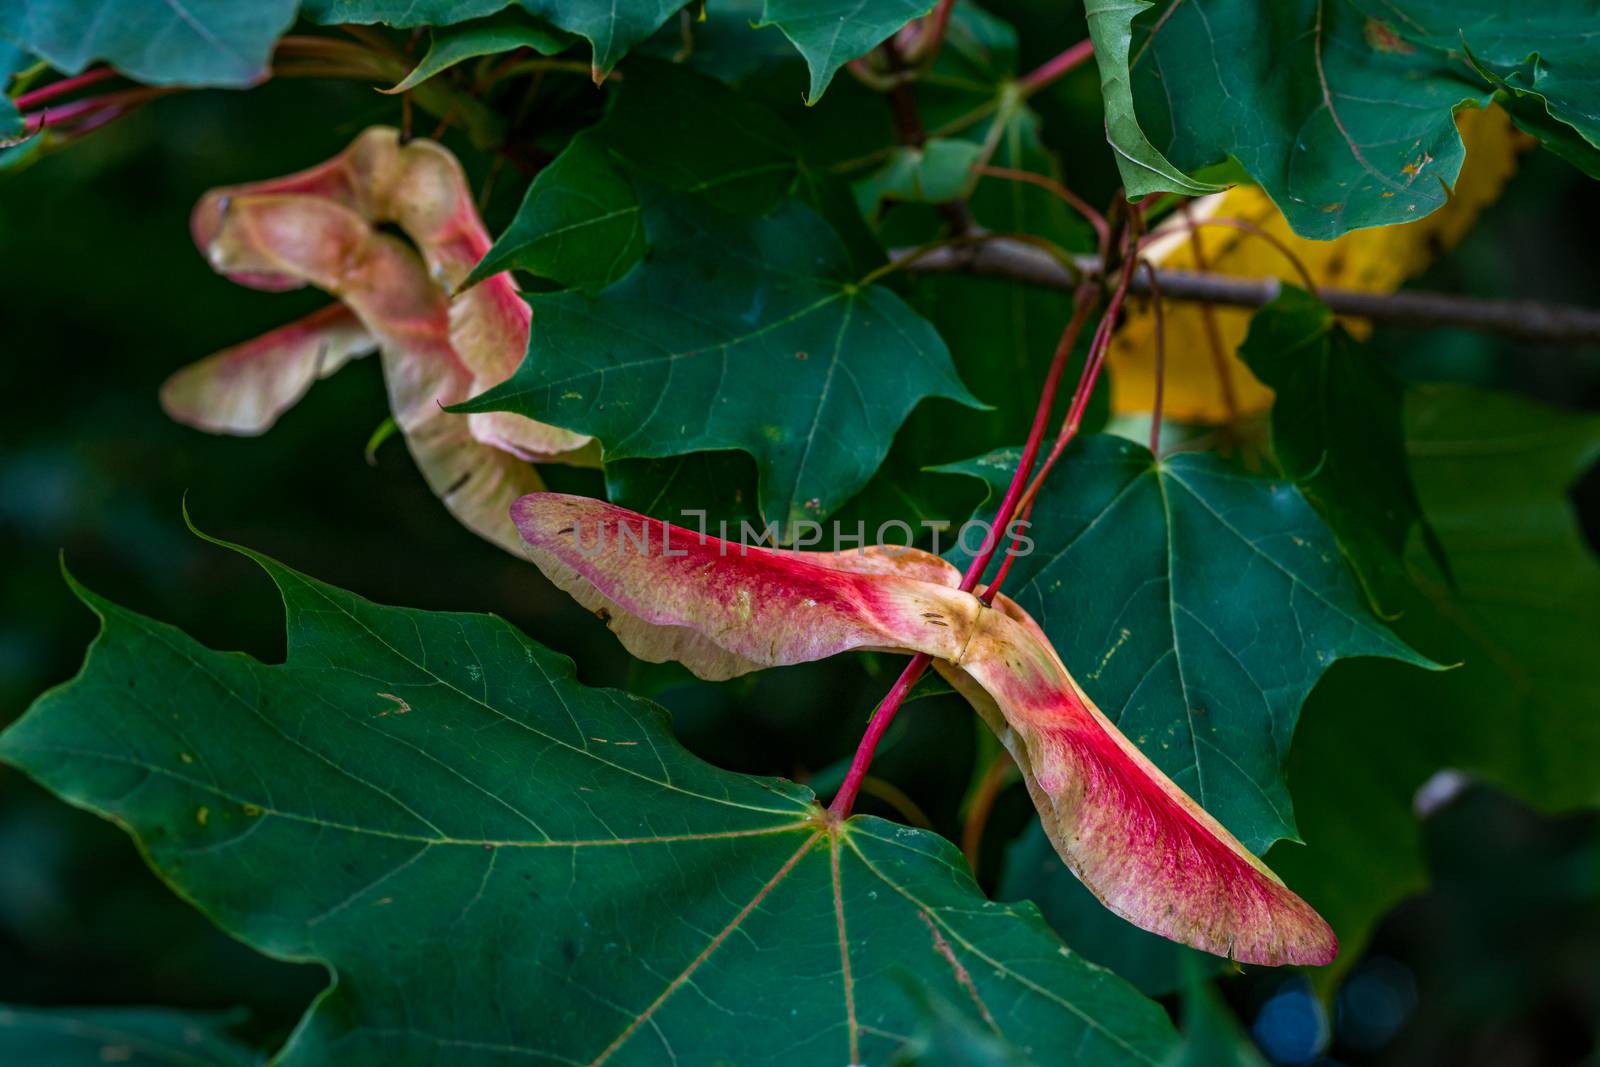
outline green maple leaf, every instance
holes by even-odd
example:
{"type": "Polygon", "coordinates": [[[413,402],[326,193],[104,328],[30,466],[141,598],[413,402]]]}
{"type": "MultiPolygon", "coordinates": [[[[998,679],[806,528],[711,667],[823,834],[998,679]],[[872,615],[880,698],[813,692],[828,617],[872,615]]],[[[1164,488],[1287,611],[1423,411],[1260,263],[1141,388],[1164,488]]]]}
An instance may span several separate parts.
{"type": "Polygon", "coordinates": [[[388,92],[397,93],[413,87],[468,59],[504,53],[526,47],[546,56],[558,54],[572,42],[570,37],[516,11],[509,11],[496,16],[435,30],[430,34],[430,47],[416,66],[388,92]]]}
{"type": "Polygon", "coordinates": [[[461,407],[470,411],[510,410],[600,438],[608,461],[737,448],[754,456],[759,474],[759,510],[770,521],[786,524],[823,518],[856,492],[876,471],[906,415],[925,397],[941,397],[981,406],[958,380],[939,334],[886,287],[860,284],[852,254],[835,232],[805,205],[791,199],[761,218],[733,216],[695,200],[650,193],[645,204],[645,229],[652,256],[620,281],[594,296],[574,291],[530,296],[536,322],[527,357],[511,379],[461,407]]]}
{"type": "Polygon", "coordinates": [[[516,0],[300,0],[300,14],[306,19],[324,25],[381,23],[400,28],[450,25],[495,14],[510,6],[516,0]]]}
{"type": "Polygon", "coordinates": [[[262,0],[242,4],[229,0],[188,0],[182,5],[153,0],[0,0],[0,34],[64,72],[76,74],[100,58],[128,76],[152,84],[247,86],[264,78],[273,44],[294,20],[297,0],[262,0]]]}
{"type": "Polygon", "coordinates": [[[1521,127],[1592,176],[1600,177],[1600,111],[1594,89],[1600,81],[1600,52],[1594,47],[1593,29],[1600,16],[1600,4],[1592,0],[1572,0],[1536,5],[1506,3],[1500,0],[1354,0],[1371,21],[1396,40],[1443,54],[1461,55],[1484,80],[1499,90],[1498,97],[1521,127]]]}
{"type": "Polygon", "coordinates": [[[1404,581],[1402,559],[1411,530],[1418,527],[1440,561],[1445,561],[1435,536],[1423,517],[1405,455],[1402,383],[1374,352],[1352,341],[1325,306],[1302,290],[1286,287],[1281,295],[1252,318],[1249,334],[1238,353],[1253,373],[1276,393],[1271,413],[1273,450],[1286,475],[1292,476],[1330,524],[1375,604],[1382,603],[1384,587],[1404,581]]]}
{"type": "MultiPolygon", "coordinates": [[[[1099,436],[1075,441],[1038,496],[1032,517],[1032,549],[1015,563],[1005,591],[1037,620],[1081,685],[1127,737],[1254,852],[1298,834],[1282,769],[1303,701],[1326,669],[1342,657],[1377,656],[1430,667],[1365,608],[1331,534],[1296,488],[1286,480],[1248,476],[1210,454],[1179,454],[1154,462],[1148,450],[1123,439],[1099,436]]],[[[1017,454],[1010,450],[941,469],[978,476],[996,487],[1008,480],[1017,454]]]]}
{"type": "MultiPolygon", "coordinates": [[[[1003,279],[963,275],[926,275],[913,277],[906,302],[933,325],[948,347],[961,380],[974,382],[974,395],[994,408],[982,418],[951,419],[945,404],[919,404],[896,434],[887,459],[865,486],[831,517],[847,532],[862,523],[867,531],[888,530],[887,537],[929,545],[936,526],[947,546],[961,516],[970,514],[983,488],[938,474],[930,464],[986,452],[1026,436],[1037,396],[1059,337],[1059,326],[1071,313],[1071,296],[1053,290],[1015,285],[1003,279]],[[909,534],[891,524],[909,523],[909,534]]],[[[659,460],[618,460],[606,465],[607,496],[612,502],[660,518],[698,528],[702,511],[713,530],[724,520],[735,536],[742,521],[759,527],[756,469],[749,456],[739,451],[705,452],[659,460]]],[[[1104,423],[1109,403],[1103,389],[1092,397],[1083,424],[1093,431],[1104,423]]],[[[1086,336],[1069,361],[1066,380],[1075,379],[1087,350],[1086,336]]]]}
{"type": "Polygon", "coordinates": [[[952,1004],[933,994],[923,985],[908,979],[911,994],[918,1002],[923,1014],[922,1025],[912,1041],[902,1048],[890,1063],[890,1067],[1036,1067],[1020,1050],[998,1038],[992,1030],[972,1020],[952,1004]]]}
{"type": "Polygon", "coordinates": [[[494,14],[514,5],[557,29],[588,39],[592,47],[592,65],[597,77],[608,74],[634,46],[642,42],[684,6],[684,0],[468,0],[464,3],[453,0],[302,0],[302,16],[328,26],[345,23],[383,23],[397,27],[446,26],[494,14]]]}
{"type": "Polygon", "coordinates": [[[274,1062],[388,1064],[442,1056],[455,1063],[731,1061],[744,1065],[884,1062],[919,1028],[924,1012],[905,984],[912,973],[969,1019],[1044,1062],[1161,1064],[1176,1043],[1163,1009],[1060,945],[1032,908],[984,901],[955,847],[935,836],[864,816],[831,823],[803,787],[714,769],[676,745],[661,709],[629,694],[579,685],[570,663],[492,617],[381,607],[243,550],[271,575],[287,606],[288,656],[281,666],[207,649],[180,632],[77,590],[104,622],[80,675],[42,698],[0,738],[0,756],[67,800],[127,827],[161,877],[238,939],[277,958],[321,961],[335,976],[274,1062]]]}
{"type": "MultiPolygon", "coordinates": [[[[598,316],[652,291],[686,269],[702,279],[667,308],[650,308],[649,329],[665,318],[691,320],[708,308],[757,308],[756,318],[721,326],[713,315],[703,334],[799,343],[760,375],[750,346],[736,346],[743,376],[775,389],[776,421],[734,395],[705,398],[679,392],[667,410],[675,415],[712,406],[699,434],[679,445],[675,427],[634,434],[627,407],[578,411],[585,389],[574,387],[541,401],[521,397],[516,404],[551,404],[553,421],[570,417],[609,426],[606,460],[613,499],[677,519],[685,506],[737,521],[761,512],[774,521],[821,518],[853,493],[882,460],[884,445],[905,416],[906,387],[922,382],[930,395],[949,395],[942,343],[884,289],[823,304],[768,334],[802,290],[822,299],[830,286],[838,293],[883,260],[840,185],[799,158],[796,135],[772,113],[711,78],[659,61],[635,61],[602,122],[580,134],[531,185],[516,216],[469,278],[470,283],[512,266],[582,290],[606,290],[589,305],[598,316]],[[910,355],[905,374],[890,373],[887,392],[866,402],[868,418],[851,420],[823,392],[811,354],[833,351],[833,340],[810,336],[819,326],[859,338],[868,320],[904,326],[878,350],[846,353],[848,369],[867,371],[910,355]],[[801,439],[818,442],[824,465],[847,472],[838,487],[811,478],[786,501],[776,500],[784,468],[801,439]],[[768,482],[759,494],[750,464],[734,448],[756,457],[768,482]],[[702,246],[687,232],[702,224],[714,232],[714,245],[702,246]],[[755,272],[723,262],[729,257],[760,262],[755,272]],[[812,205],[836,228],[834,233],[802,204],[812,205]],[[629,277],[648,248],[653,260],[629,277]],[[794,283],[808,274],[824,289],[794,283]],[[681,454],[709,450],[685,466],[681,454]],[[766,293],[781,292],[780,303],[768,307],[766,293]],[[709,112],[723,117],[716,125],[702,121],[709,112]],[[646,198],[657,206],[648,226],[646,198]]],[[[561,356],[550,344],[583,344],[570,332],[552,336],[536,330],[523,386],[539,383],[534,370],[561,356]]],[[[549,315],[585,302],[569,295],[529,298],[549,315]]],[[[647,331],[624,342],[626,353],[649,347],[647,331]]],[[[583,357],[598,374],[609,356],[598,351],[583,357]]],[[[633,391],[653,389],[659,376],[646,373],[633,391]]],[[[668,352],[653,363],[670,366],[683,354],[668,352]]],[[[485,403],[507,402],[504,390],[485,403]]]]}
{"type": "Polygon", "coordinates": [[[601,122],[581,133],[530,185],[514,218],[467,280],[468,286],[510,267],[566,284],[594,290],[618,280],[641,258],[646,248],[641,202],[634,185],[641,182],[712,200],[723,210],[759,215],[771,210],[794,188],[802,170],[794,134],[772,113],[711,78],[659,61],[635,61],[601,122]],[[720,116],[716,124],[704,121],[708,113],[720,116]]]}
{"type": "Polygon", "coordinates": [[[40,1008],[0,1004],[0,1059],[13,1064],[48,1064],[52,1067],[96,1067],[111,1063],[140,1067],[252,1067],[263,1062],[263,1055],[226,1034],[227,1028],[241,1021],[244,1013],[199,1013],[146,1008],[40,1008]]]}
{"type": "Polygon", "coordinates": [[[871,51],[909,22],[930,12],[935,0],[766,0],[759,26],[772,25],[778,26],[806,59],[811,75],[807,101],[814,104],[820,98],[835,74],[844,64],[871,51]]]}
{"type": "Polygon", "coordinates": [[[748,454],[735,450],[698,452],[661,459],[624,459],[605,463],[606,498],[614,503],[664,520],[698,526],[702,514],[709,530],[724,522],[736,536],[740,523],[749,523],[753,529],[763,525],[757,506],[757,478],[755,466],[748,454]]]}
{"type": "MultiPolygon", "coordinates": [[[[1018,85],[1018,31],[1010,24],[972,5],[958,5],[952,15],[944,43],[930,72],[918,82],[917,108],[931,139],[920,149],[895,148],[877,169],[856,179],[857,195],[869,209],[882,196],[905,201],[952,199],[952,189],[964,196],[975,222],[996,232],[1027,232],[1070,249],[1093,250],[1093,235],[1087,223],[1050,190],[1012,179],[973,174],[973,163],[1034,173],[1057,181],[1061,176],[1059,165],[1041,141],[1041,120],[1018,85]]],[[[930,214],[923,232],[896,236],[896,240],[919,242],[937,237],[942,222],[930,214]]],[[[813,139],[823,142],[828,131],[817,130],[813,139]]]]}
{"type": "MultiPolygon", "coordinates": [[[[560,29],[588,39],[593,45],[595,71],[604,75],[630,51],[643,43],[686,5],[684,0],[470,0],[466,3],[435,0],[304,0],[302,11],[307,17],[326,24],[382,22],[403,27],[452,24],[517,6],[560,29]]],[[[807,61],[811,73],[809,103],[818,100],[840,66],[872,50],[910,21],[928,13],[934,0],[830,0],[826,3],[767,0],[764,5],[742,4],[743,48],[750,48],[749,30],[776,25],[807,61]]],[[[715,5],[719,16],[725,5],[715,5]]]]}
{"type": "Polygon", "coordinates": [[[14,74],[29,65],[31,59],[22,49],[0,36],[0,147],[22,136],[24,130],[22,117],[10,95],[4,91],[14,74]]]}
{"type": "Polygon", "coordinates": [[[1413,221],[1444,205],[1466,154],[1452,118],[1454,108],[1488,102],[1493,90],[1438,52],[1404,43],[1349,0],[1305,0],[1265,5],[1246,0],[1087,0],[1086,11],[1102,82],[1108,135],[1130,196],[1168,190],[1195,196],[1247,177],[1261,185],[1301,236],[1326,239],[1355,228],[1413,221]]]}
{"type": "Polygon", "coordinates": [[[638,198],[599,137],[587,131],[576,136],[565,150],[533,180],[515,217],[467,279],[468,286],[512,267],[564,284],[591,290],[601,289],[622,277],[644,255],[644,232],[638,198]]]}
{"type": "Polygon", "coordinates": [[[1434,772],[1448,766],[1488,780],[1546,810],[1563,810],[1600,802],[1594,767],[1600,763],[1600,679],[1592,639],[1600,629],[1600,567],[1577,524],[1566,492],[1600,455],[1600,418],[1556,411],[1517,397],[1454,386],[1413,387],[1406,404],[1408,453],[1421,501],[1451,563],[1455,583],[1446,582],[1419,534],[1413,534],[1406,560],[1417,583],[1396,625],[1402,636],[1457,669],[1429,675],[1374,661],[1340,665],[1314,693],[1290,763],[1300,821],[1309,847],[1274,851],[1272,860],[1328,918],[1348,949],[1358,950],[1383,912],[1427,885],[1420,830],[1412,804],[1416,790],[1434,772]]]}

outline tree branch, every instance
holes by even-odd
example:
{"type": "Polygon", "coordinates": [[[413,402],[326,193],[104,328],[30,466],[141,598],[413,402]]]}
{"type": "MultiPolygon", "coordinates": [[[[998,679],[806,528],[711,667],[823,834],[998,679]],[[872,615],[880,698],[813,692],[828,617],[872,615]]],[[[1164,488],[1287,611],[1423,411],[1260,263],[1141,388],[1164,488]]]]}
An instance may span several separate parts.
{"type": "MultiPolygon", "coordinates": [[[[1600,309],[1529,301],[1495,300],[1432,292],[1406,291],[1383,294],[1323,287],[1316,294],[1337,314],[1411,327],[1452,327],[1551,344],[1600,343],[1600,309]]],[[[1071,291],[1081,281],[1045,251],[1013,239],[998,237],[984,241],[935,249],[905,263],[904,270],[915,273],[965,273],[999,277],[1037,286],[1071,291]]],[[[1245,308],[1257,308],[1275,299],[1281,287],[1277,278],[1254,279],[1188,271],[1158,270],[1157,277],[1161,293],[1167,301],[1203,302],[1245,308]]],[[[1083,279],[1100,277],[1103,266],[1097,257],[1075,258],[1083,279]]],[[[1133,278],[1132,289],[1148,295],[1150,283],[1145,267],[1133,278]]],[[[912,255],[914,250],[894,250],[893,259],[912,255]]]]}

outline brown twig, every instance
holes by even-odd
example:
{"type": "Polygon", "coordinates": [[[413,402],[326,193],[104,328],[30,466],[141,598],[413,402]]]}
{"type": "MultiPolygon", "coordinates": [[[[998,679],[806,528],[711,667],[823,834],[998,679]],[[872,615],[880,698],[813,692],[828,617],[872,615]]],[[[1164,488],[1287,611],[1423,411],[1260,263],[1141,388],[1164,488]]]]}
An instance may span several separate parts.
{"type": "MultiPolygon", "coordinates": [[[[928,136],[919,112],[912,81],[905,75],[908,69],[895,38],[891,37],[879,49],[894,80],[887,92],[892,111],[897,140],[905,146],[919,149],[926,143],[928,136]]],[[[954,200],[937,205],[937,209],[946,222],[951,234],[962,235],[972,228],[971,213],[964,200],[954,200]]]]}
{"type": "MultiPolygon", "coordinates": [[[[1209,271],[1206,255],[1198,238],[1198,229],[1205,227],[1216,227],[1229,228],[1254,236],[1268,244],[1281,254],[1296,272],[1305,288],[1315,296],[1319,288],[1305,264],[1289,245],[1250,220],[1234,217],[1215,217],[1203,219],[1195,219],[1189,209],[1189,204],[1185,203],[1182,208],[1184,217],[1183,227],[1187,229],[1192,250],[1195,256],[1197,267],[1202,271],[1209,271]]],[[[1159,236],[1152,234],[1145,243],[1159,236]]]]}
{"type": "MultiPolygon", "coordinates": [[[[1323,287],[1318,295],[1335,314],[1410,327],[1450,327],[1551,344],[1600,343],[1600,309],[1520,300],[1499,300],[1423,291],[1374,293],[1323,287]]],[[[909,273],[973,273],[1066,291],[1075,289],[1080,279],[1047,253],[1021,241],[1000,237],[946,246],[924,254],[904,268],[909,273]]],[[[1156,270],[1163,297],[1168,301],[1207,302],[1230,307],[1257,308],[1273,301],[1283,285],[1277,278],[1242,278],[1192,271],[1156,270]]],[[[1075,260],[1081,274],[1096,278],[1104,272],[1100,258],[1086,255],[1075,260]]],[[[1134,292],[1149,294],[1148,267],[1137,272],[1131,285],[1134,292]]],[[[894,260],[912,250],[895,250],[894,260]]]]}

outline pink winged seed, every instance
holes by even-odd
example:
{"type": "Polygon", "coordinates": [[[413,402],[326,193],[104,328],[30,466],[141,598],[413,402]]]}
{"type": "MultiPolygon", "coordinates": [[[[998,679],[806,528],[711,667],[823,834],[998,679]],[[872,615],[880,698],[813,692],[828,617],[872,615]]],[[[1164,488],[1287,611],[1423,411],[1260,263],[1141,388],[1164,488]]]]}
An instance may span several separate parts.
{"type": "Polygon", "coordinates": [[[297,321],[189,365],[168,378],[160,392],[161,405],[171,418],[207,432],[248,436],[262,434],[320,378],[326,378],[350,360],[369,354],[377,344],[354,313],[343,305],[336,303],[297,321]]]}
{"type": "Polygon", "coordinates": [[[541,487],[535,468],[508,453],[475,440],[465,420],[442,409],[469,397],[473,378],[450,344],[448,297],[432,282],[416,252],[399,239],[374,229],[363,217],[334,201],[290,194],[257,194],[234,196],[209,248],[213,264],[225,272],[299,280],[336,295],[378,342],[392,414],[429,486],[465,526],[512,551],[519,551],[516,533],[506,518],[515,498],[541,487]]]}
{"type": "Polygon", "coordinates": [[[518,499],[511,512],[531,558],[549,578],[607,621],[633,654],[651,661],[678,659],[704,678],[725,678],[765,666],[805,662],[859,648],[925,653],[993,728],[1019,764],[1046,829],[1062,859],[1108,908],[1144,929],[1219,955],[1258,964],[1326,964],[1337,954],[1337,941],[1323,919],[1133,746],[1083,693],[1031,617],[1002,595],[991,609],[957,588],[960,576],[949,564],[926,553],[879,548],[862,553],[810,553],[743,547],[587,498],[541,493],[518,499]]]}
{"type": "MultiPolygon", "coordinates": [[[[242,199],[270,195],[311,199],[345,208],[371,225],[395,223],[420,249],[435,289],[452,294],[492,243],[475,208],[463,171],[454,156],[435,142],[418,139],[402,145],[395,129],[375,127],[364,131],[344,152],[317,166],[285,177],[215,189],[201,198],[191,216],[191,235],[215,267],[240,284],[275,292],[304,286],[308,279],[270,269],[219,263],[215,246],[231,208],[242,199]]],[[[507,379],[516,369],[528,344],[532,311],[517,293],[510,272],[502,272],[454,298],[448,305],[449,342],[473,377],[465,399],[507,379]]],[[[477,439],[527,460],[572,459],[589,444],[589,437],[505,412],[468,415],[468,424],[477,439]]]]}
{"type": "Polygon", "coordinates": [[[182,369],[163,387],[163,402],[174,418],[212,432],[261,433],[315,382],[355,355],[362,344],[381,348],[392,413],[429,485],[467,527],[518,553],[521,544],[507,517],[510,501],[541,486],[528,461],[593,462],[590,438],[507,412],[452,416],[440,410],[499,384],[514,372],[527,346],[532,313],[504,272],[462,294],[453,293],[490,245],[458,161],[443,147],[423,139],[401,144],[396,130],[372,127],[332,160],[290,176],[212,190],[200,199],[191,216],[191,234],[215,270],[244,285],[276,292],[311,285],[339,297],[343,304],[182,369]],[[410,244],[377,229],[392,222],[410,239],[410,244]]]}

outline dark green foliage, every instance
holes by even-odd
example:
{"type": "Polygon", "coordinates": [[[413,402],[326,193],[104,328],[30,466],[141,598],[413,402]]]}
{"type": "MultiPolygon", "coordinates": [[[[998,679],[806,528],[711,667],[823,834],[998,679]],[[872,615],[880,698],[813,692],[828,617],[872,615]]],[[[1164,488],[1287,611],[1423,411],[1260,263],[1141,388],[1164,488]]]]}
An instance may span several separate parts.
{"type": "Polygon", "coordinates": [[[265,1055],[231,1038],[225,1028],[240,1021],[238,1012],[214,1015],[150,1009],[41,1009],[0,1005],[0,1054],[8,1064],[47,1064],[51,1067],[98,1067],[111,1063],[142,1067],[252,1067],[265,1061],[265,1055]]]}
{"type": "Polygon", "coordinates": [[[288,657],[281,666],[207,649],[175,630],[77,589],[104,624],[78,679],[44,696],[0,741],[0,755],[71,801],[127,826],[163,878],[235,936],[277,958],[322,961],[337,974],[278,1062],[404,1063],[444,1054],[649,1063],[682,1054],[753,1064],[883,1061],[918,1026],[919,1006],[904,984],[908,967],[961,1012],[1049,1062],[1160,1064],[1175,1042],[1162,1010],[1112,975],[1069,953],[1030,908],[984,901],[954,849],[938,837],[865,816],[831,826],[803,787],[714,769],[676,744],[661,708],[621,691],[589,689],[575,681],[572,664],[492,617],[384,608],[248,552],[275,581],[287,607],[288,657]],[[730,1010],[759,1025],[725,1027],[730,1010]]]}
{"type": "Polygon", "coordinates": [[[1463,105],[1483,105],[1499,91],[1526,103],[1513,111],[1527,128],[1593,172],[1597,138],[1593,106],[1580,103],[1595,84],[1589,34],[1600,11],[1591,0],[1538,5],[1548,10],[1532,19],[1526,9],[1497,3],[1375,2],[1360,0],[1300,0],[1266,5],[1247,0],[1089,0],[1085,3],[1100,65],[1109,133],[1129,193],[1203,193],[1245,178],[1261,184],[1299,234],[1327,239],[1352,229],[1411,221],[1441,207],[1465,157],[1452,112],[1463,105]],[[1455,53],[1464,48],[1477,70],[1455,53]]]}
{"type": "MultiPolygon", "coordinates": [[[[1447,202],[1463,157],[1453,113],[1494,101],[1539,142],[1504,205],[1419,286],[1592,303],[1594,189],[1600,166],[1594,0],[1186,0],[957,3],[936,59],[923,55],[931,0],[472,0],[0,1],[0,290],[7,294],[0,460],[0,724],[0,898],[0,1062],[33,1063],[607,1063],[1260,1064],[1241,1027],[1287,976],[1239,969],[1142,932],[1105,910],[1062,864],[1014,783],[983,826],[972,799],[998,744],[948,685],[926,676],[884,740],[853,818],[830,825],[814,799],[837,791],[862,728],[903,662],[877,651],[712,684],[626,655],[605,627],[527,566],[456,529],[394,443],[363,463],[360,445],[388,413],[372,360],[319,387],[265,441],[207,438],[165,420],[155,390],[177,365],[309,310],[325,296],[267,297],[214,279],[185,234],[185,213],[205,188],[289,171],[332,155],[366,124],[403,125],[456,151],[495,242],[471,280],[513,270],[533,311],[532,341],[518,374],[468,406],[517,411],[599,437],[577,466],[543,465],[544,482],[692,526],[837,518],[846,537],[910,536],[966,563],[951,534],[1004,490],[1072,300],[1067,292],[1000,277],[912,270],[907,249],[1015,233],[1067,260],[1095,250],[1094,228],[1046,185],[1059,180],[1111,215],[1119,183],[1136,199],[1258,182],[1302,236],[1413,221],[1447,202]],[[186,537],[171,516],[185,489],[208,522],[409,610],[383,607],[257,556],[288,603],[288,656],[277,614],[236,589],[239,560],[186,537]],[[92,633],[55,571],[62,547],[105,623],[78,678],[62,684],[92,633]],[[103,62],[113,70],[21,110],[55,119],[23,145],[17,98],[103,62]],[[1035,88],[1021,80],[1089,33],[1097,55],[1072,76],[1035,88]],[[974,873],[949,843],[976,828],[974,873]],[[116,124],[76,126],[96,98],[116,124]],[[113,604],[146,604],[172,628],[113,604]]],[[[1140,415],[1111,414],[1104,381],[1033,512],[1032,547],[1006,580],[1086,690],[1150,758],[1257,851],[1333,924],[1344,954],[1322,972],[1338,1063],[1420,1062],[1418,1033],[1383,1053],[1338,1043],[1354,1009],[1335,987],[1372,945],[1414,967],[1430,1027],[1477,1036],[1527,1002],[1516,1045],[1456,1043],[1572,1063],[1593,1027],[1593,841],[1535,865],[1476,804],[1450,824],[1485,885],[1418,898],[1445,871],[1416,790],[1446,767],[1549,814],[1600,806],[1593,463],[1600,449],[1594,352],[1436,329],[1349,334],[1307,293],[1282,288],[1237,354],[1277,394],[1271,412],[1221,428],[1166,427],[1154,458],[1140,415]],[[1409,381],[1457,377],[1502,391],[1409,381]]],[[[1089,344],[1068,359],[1053,431],[1089,344]]],[[[1523,836],[1558,825],[1525,810],[1523,836]]]]}
{"type": "Polygon", "coordinates": [[[466,405],[464,410],[508,410],[600,437],[608,461],[738,447],[756,458],[760,509],[767,520],[785,525],[824,518],[864,485],[882,461],[896,430],[920,399],[941,396],[979,406],[956,376],[942,338],[891,290],[861,281],[846,246],[814,211],[792,199],[768,215],[743,220],[695,201],[651,192],[642,199],[650,260],[596,296],[574,292],[532,297],[537,325],[526,360],[511,379],[466,405]]]}
{"type": "Polygon", "coordinates": [[[1331,525],[1376,605],[1382,605],[1382,587],[1398,581],[1409,532],[1418,527],[1448,573],[1448,566],[1422,514],[1405,455],[1402,382],[1368,347],[1354,343],[1321,303],[1302,290],[1288,288],[1275,301],[1257,313],[1239,355],[1259,379],[1277,393],[1272,412],[1273,450],[1285,474],[1294,479],[1331,525]]]}
{"type": "MultiPolygon", "coordinates": [[[[1120,730],[1247,845],[1259,853],[1277,839],[1299,837],[1281,767],[1305,697],[1327,669],[1343,657],[1377,656],[1403,661],[1411,671],[1429,663],[1395,637],[1361,602],[1332,535],[1291,482],[1247,475],[1209,454],[1183,453],[1154,462],[1148,451],[1123,439],[1096,435],[1075,442],[1039,495],[1032,517],[1033,550],[1017,560],[1005,589],[1044,629],[1079,682],[1120,730]]],[[[1003,486],[1016,462],[1013,450],[942,468],[1003,486]]]]}

